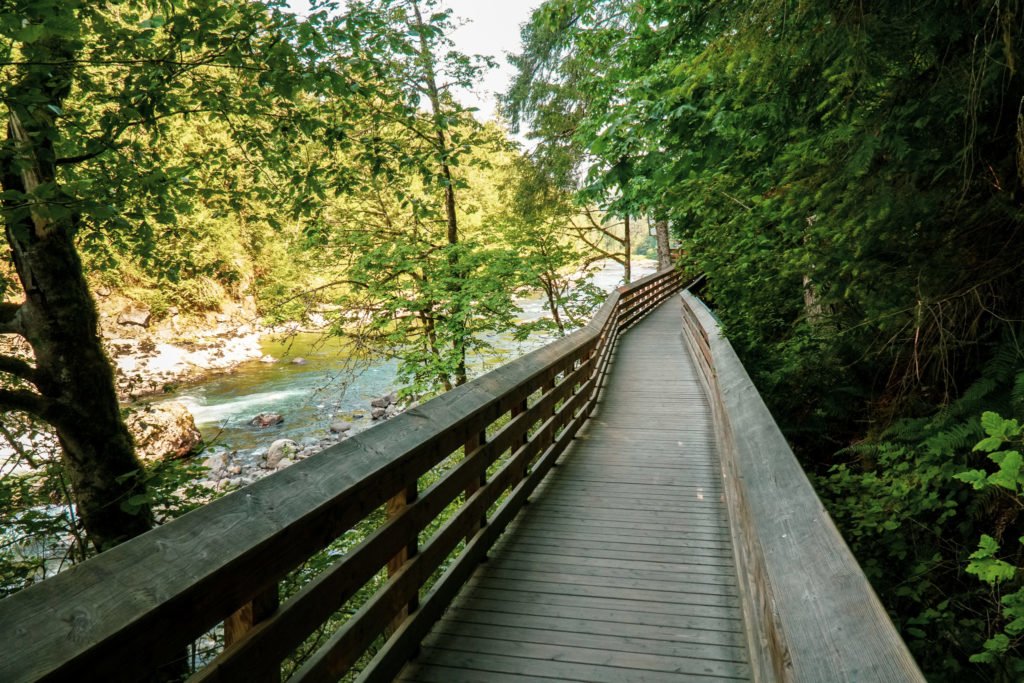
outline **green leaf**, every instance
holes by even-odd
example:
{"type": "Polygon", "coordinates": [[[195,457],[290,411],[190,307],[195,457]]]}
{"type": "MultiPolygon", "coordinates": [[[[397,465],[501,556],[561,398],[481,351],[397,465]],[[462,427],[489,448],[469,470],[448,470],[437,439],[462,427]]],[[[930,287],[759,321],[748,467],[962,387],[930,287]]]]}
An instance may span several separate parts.
{"type": "Polygon", "coordinates": [[[15,33],[15,39],[23,43],[33,43],[43,37],[46,31],[45,25],[41,24],[30,24],[25,26],[15,33]]]}
{"type": "Polygon", "coordinates": [[[1000,547],[997,541],[988,535],[982,535],[979,544],[979,549],[970,555],[971,560],[966,569],[968,573],[978,576],[981,580],[991,585],[1010,580],[1016,576],[1017,569],[1012,565],[995,557],[999,551],[1000,547]]]}
{"type": "Polygon", "coordinates": [[[973,489],[980,490],[988,487],[988,473],[979,469],[975,469],[959,473],[953,475],[953,478],[972,485],[973,489]]]}
{"type": "Polygon", "coordinates": [[[999,436],[989,436],[976,444],[973,449],[973,451],[988,452],[992,452],[997,450],[1002,447],[1003,443],[1005,443],[1005,439],[999,436]]]}
{"type": "Polygon", "coordinates": [[[1019,491],[1021,484],[1020,472],[1024,462],[1020,453],[1015,451],[992,453],[989,457],[999,465],[999,471],[988,477],[988,482],[1015,492],[1019,491]]]}

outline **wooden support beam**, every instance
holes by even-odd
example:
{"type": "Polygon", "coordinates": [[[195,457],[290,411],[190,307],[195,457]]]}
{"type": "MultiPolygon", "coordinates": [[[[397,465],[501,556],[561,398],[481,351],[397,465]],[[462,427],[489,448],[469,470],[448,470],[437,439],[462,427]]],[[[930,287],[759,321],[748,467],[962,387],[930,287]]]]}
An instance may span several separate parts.
{"type": "MultiPolygon", "coordinates": [[[[387,501],[385,508],[386,516],[388,520],[394,519],[405,511],[418,497],[418,490],[417,485],[413,483],[400,493],[387,501]]],[[[387,574],[389,578],[394,577],[409,560],[417,555],[419,546],[417,536],[413,535],[403,549],[387,562],[387,574]]],[[[414,595],[401,610],[385,631],[386,638],[397,630],[408,616],[418,608],[418,595],[414,595]]]]}
{"type": "MultiPolygon", "coordinates": [[[[487,441],[486,431],[484,430],[472,435],[466,442],[464,446],[464,458],[479,458],[483,447],[487,441]]],[[[480,489],[487,484],[487,471],[486,464],[481,463],[479,477],[468,485],[465,491],[465,500],[467,501],[480,489]]],[[[467,542],[487,524],[487,511],[483,509],[478,523],[472,527],[466,537],[467,542]]]]}
{"type": "MultiPolygon", "coordinates": [[[[224,622],[224,637],[225,649],[243,640],[256,626],[270,618],[280,606],[278,585],[275,581],[273,585],[259,593],[248,603],[228,617],[224,622]]],[[[280,665],[266,668],[258,672],[252,672],[248,680],[254,683],[280,683],[280,665]]]]}

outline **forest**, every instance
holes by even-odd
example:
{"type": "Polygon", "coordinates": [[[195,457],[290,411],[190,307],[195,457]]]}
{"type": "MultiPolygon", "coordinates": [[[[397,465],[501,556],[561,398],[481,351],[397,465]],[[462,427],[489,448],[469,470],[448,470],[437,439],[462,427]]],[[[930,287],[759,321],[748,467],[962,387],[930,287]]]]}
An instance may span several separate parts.
{"type": "Polygon", "coordinates": [[[547,0],[533,4],[495,120],[483,121],[457,97],[495,66],[495,57],[462,53],[450,39],[461,20],[440,0],[319,0],[300,16],[281,0],[6,0],[0,4],[0,66],[6,133],[0,147],[0,212],[5,228],[0,280],[0,597],[54,573],[54,556],[37,548],[59,546],[63,570],[223,494],[194,484],[203,457],[140,461],[111,355],[110,301],[145,309],[155,322],[181,320],[186,335],[229,307],[245,308],[264,326],[323,318],[322,330],[369,357],[395,362],[399,401],[422,401],[467,383],[498,335],[560,337],[586,323],[604,294],[587,279],[587,267],[606,259],[621,264],[627,284],[638,255],[706,279],[700,296],[711,306],[829,511],[929,681],[1017,681],[1024,677],[1024,283],[1024,74],[1024,8],[1018,0],[865,3],[817,0],[547,0]],[[537,295],[546,315],[522,324],[517,296],[537,295]]]}

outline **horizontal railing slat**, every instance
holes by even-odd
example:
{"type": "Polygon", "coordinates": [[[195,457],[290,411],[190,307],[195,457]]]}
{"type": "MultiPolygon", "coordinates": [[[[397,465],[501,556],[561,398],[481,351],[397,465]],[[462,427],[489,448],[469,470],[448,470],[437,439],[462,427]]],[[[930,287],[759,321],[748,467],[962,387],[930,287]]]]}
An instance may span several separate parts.
{"type": "MultiPolygon", "coordinates": [[[[540,456],[531,475],[519,482],[499,508],[491,523],[467,544],[465,555],[468,561],[455,564],[446,571],[425,599],[419,613],[407,621],[374,658],[358,678],[359,683],[382,683],[392,680],[410,656],[414,655],[419,643],[426,635],[433,623],[438,620],[452,599],[471,574],[476,564],[482,559],[563,452],[586,419],[585,412],[574,418],[566,420],[571,425],[540,456]]],[[[532,461],[531,445],[527,445],[503,468],[503,472],[513,476],[525,461],[532,461]]],[[[563,407],[559,412],[563,419],[578,407],[581,401],[563,407]]],[[[553,428],[559,415],[555,415],[546,423],[546,427],[553,428]]],[[[576,396],[584,396],[582,389],[576,396]]]]}
{"type": "Polygon", "coordinates": [[[868,681],[883,683],[924,682],[918,667],[860,567],[821,502],[738,357],[711,314],[697,298],[688,292],[682,294],[685,334],[694,359],[706,379],[725,477],[726,492],[755,681],[808,683],[868,681]]]}

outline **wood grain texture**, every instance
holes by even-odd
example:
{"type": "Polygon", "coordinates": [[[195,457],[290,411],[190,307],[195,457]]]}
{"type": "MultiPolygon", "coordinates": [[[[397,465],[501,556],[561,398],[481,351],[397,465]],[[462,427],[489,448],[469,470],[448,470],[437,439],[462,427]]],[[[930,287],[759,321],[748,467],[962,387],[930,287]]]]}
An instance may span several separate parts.
{"type": "Polygon", "coordinates": [[[911,682],[924,680],[918,667],[842,537],[820,501],[748,375],[708,309],[687,291],[681,297],[687,342],[707,387],[726,475],[726,493],[733,523],[732,530],[755,678],[761,682],[794,681],[813,683],[831,681],[911,682]]]}
{"type": "Polygon", "coordinates": [[[505,534],[424,642],[421,654],[398,676],[402,681],[541,680],[614,681],[680,681],[749,680],[750,674],[720,466],[717,457],[711,415],[698,370],[684,349],[677,301],[656,309],[619,340],[593,416],[505,534]],[[636,430],[636,438],[623,438],[625,430],[636,430]]]}

